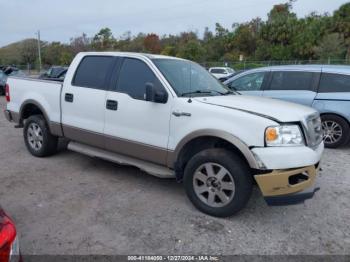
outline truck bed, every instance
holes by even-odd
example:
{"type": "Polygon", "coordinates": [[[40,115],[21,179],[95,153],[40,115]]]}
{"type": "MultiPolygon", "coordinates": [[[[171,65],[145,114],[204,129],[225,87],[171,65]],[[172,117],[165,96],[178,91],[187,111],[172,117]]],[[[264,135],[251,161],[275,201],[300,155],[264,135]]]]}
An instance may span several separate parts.
{"type": "Polygon", "coordinates": [[[7,104],[7,109],[19,113],[21,110],[21,106],[32,99],[34,103],[38,103],[45,108],[47,117],[50,118],[47,120],[59,123],[61,122],[61,106],[60,101],[62,86],[63,85],[61,82],[31,78],[27,77],[26,78],[20,77],[8,77],[7,83],[10,88],[10,93],[11,101],[7,104]]]}

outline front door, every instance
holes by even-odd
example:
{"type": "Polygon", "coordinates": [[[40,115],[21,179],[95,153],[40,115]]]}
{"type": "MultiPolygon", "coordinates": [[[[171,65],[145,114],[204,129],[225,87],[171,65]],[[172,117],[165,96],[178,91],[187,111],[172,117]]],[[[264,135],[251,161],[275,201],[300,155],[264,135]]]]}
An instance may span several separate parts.
{"type": "Polygon", "coordinates": [[[155,74],[146,61],[133,58],[124,58],[118,73],[118,79],[115,87],[107,92],[106,103],[105,128],[104,132],[106,136],[106,148],[111,151],[115,152],[160,164],[166,164],[170,120],[172,101],[170,93],[166,103],[158,103],[146,101],[146,84],[153,84],[156,88],[165,89],[158,79],[155,74]]]}

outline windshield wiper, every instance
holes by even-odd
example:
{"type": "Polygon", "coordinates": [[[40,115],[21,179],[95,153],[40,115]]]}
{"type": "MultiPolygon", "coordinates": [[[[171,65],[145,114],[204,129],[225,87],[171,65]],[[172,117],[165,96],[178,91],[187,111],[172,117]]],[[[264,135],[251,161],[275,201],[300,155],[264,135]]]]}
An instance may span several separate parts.
{"type": "Polygon", "coordinates": [[[240,94],[236,91],[228,91],[224,93],[222,92],[220,92],[216,90],[207,90],[209,91],[201,90],[194,90],[196,91],[186,92],[180,95],[182,96],[182,97],[187,95],[196,94],[209,94],[214,93],[212,92],[225,96],[223,95],[228,95],[237,93],[240,94]]]}
{"type": "Polygon", "coordinates": [[[182,97],[187,95],[196,94],[208,94],[212,93],[212,90],[208,91],[200,90],[195,90],[197,91],[186,92],[181,94],[182,97]]]}
{"type": "Polygon", "coordinates": [[[222,95],[226,95],[237,94],[241,95],[242,94],[237,91],[227,91],[227,92],[222,95]]]}

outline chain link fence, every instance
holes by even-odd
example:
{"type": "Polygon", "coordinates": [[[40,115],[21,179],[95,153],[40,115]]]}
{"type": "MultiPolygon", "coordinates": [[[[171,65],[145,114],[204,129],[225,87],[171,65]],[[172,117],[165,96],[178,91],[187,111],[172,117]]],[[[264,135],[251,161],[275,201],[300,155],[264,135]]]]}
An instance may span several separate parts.
{"type": "Polygon", "coordinates": [[[236,70],[246,70],[261,67],[273,66],[284,65],[299,65],[316,64],[339,65],[350,65],[350,59],[325,59],[323,60],[277,60],[255,61],[239,61],[208,62],[201,63],[204,67],[208,68],[213,67],[220,67],[224,66],[226,67],[230,67],[236,70]]]}
{"type": "MultiPolygon", "coordinates": [[[[201,63],[205,68],[216,67],[230,67],[236,70],[246,70],[261,67],[283,65],[297,65],[316,64],[339,65],[350,65],[350,59],[326,59],[322,60],[276,60],[256,61],[252,61],[248,60],[244,61],[220,61],[222,62],[215,61],[209,62],[211,61],[201,63]]],[[[52,65],[42,65],[41,70],[39,70],[39,65],[29,64],[25,65],[11,65],[16,67],[28,75],[39,75],[44,72],[48,70],[52,65]]],[[[60,66],[66,67],[69,65],[55,65],[60,66]]]]}

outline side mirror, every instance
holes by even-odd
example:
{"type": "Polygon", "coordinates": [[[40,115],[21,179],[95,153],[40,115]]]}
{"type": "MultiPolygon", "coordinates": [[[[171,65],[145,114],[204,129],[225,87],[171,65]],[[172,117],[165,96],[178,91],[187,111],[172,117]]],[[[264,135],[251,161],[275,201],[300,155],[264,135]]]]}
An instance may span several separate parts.
{"type": "Polygon", "coordinates": [[[146,89],[145,100],[148,101],[157,103],[161,103],[165,104],[166,103],[168,99],[168,95],[166,91],[162,89],[157,88],[151,83],[146,83],[146,89]]]}

